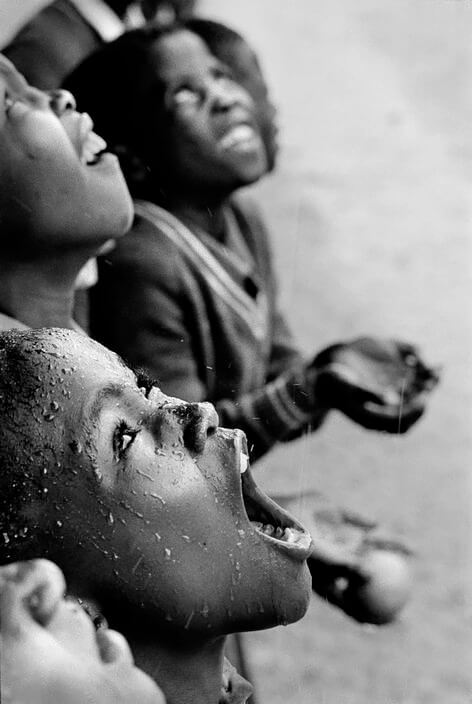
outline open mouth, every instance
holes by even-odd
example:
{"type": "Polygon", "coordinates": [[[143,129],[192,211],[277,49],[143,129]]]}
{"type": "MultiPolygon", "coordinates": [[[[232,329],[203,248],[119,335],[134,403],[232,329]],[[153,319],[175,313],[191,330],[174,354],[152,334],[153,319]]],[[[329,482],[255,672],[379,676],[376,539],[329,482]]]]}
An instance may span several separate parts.
{"type": "Polygon", "coordinates": [[[228,151],[232,150],[239,151],[243,151],[253,149],[255,145],[257,145],[259,138],[257,133],[253,127],[246,123],[241,123],[230,128],[220,140],[220,148],[224,151],[228,151]]]}
{"type": "Polygon", "coordinates": [[[249,465],[246,440],[243,435],[242,440],[242,448],[240,454],[240,466],[242,485],[242,492],[244,505],[248,519],[253,529],[266,540],[276,545],[296,559],[302,561],[310,556],[312,540],[309,532],[287,512],[258,488],[248,469],[249,465]]]}
{"type": "Polygon", "coordinates": [[[81,158],[82,163],[88,166],[93,166],[99,163],[101,159],[107,150],[107,143],[98,135],[92,131],[87,134],[87,135],[82,145],[81,158]]]}

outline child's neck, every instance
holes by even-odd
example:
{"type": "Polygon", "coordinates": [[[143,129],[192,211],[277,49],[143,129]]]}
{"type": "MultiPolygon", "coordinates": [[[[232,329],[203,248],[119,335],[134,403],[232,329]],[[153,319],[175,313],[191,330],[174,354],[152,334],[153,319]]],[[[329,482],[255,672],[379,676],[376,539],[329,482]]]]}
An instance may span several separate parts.
{"type": "Polygon", "coordinates": [[[74,291],[75,281],[81,267],[87,260],[87,255],[74,255],[67,259],[63,256],[57,257],[53,255],[38,261],[22,261],[0,257],[0,310],[29,327],[59,327],[70,328],[74,326],[72,315],[74,300],[74,291]]]}
{"type": "Polygon", "coordinates": [[[221,637],[210,641],[199,641],[186,648],[182,643],[172,646],[154,637],[146,640],[141,635],[135,638],[126,634],[129,641],[137,666],[143,670],[154,679],[164,692],[167,704],[218,704],[220,697],[223,678],[223,654],[225,638],[221,637]]]}

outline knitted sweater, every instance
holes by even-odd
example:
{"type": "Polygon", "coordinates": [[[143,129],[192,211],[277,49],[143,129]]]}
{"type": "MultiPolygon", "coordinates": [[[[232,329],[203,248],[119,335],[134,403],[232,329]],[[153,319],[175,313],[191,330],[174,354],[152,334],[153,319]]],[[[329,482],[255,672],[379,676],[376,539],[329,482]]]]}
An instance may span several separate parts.
{"type": "Polygon", "coordinates": [[[132,231],[118,242],[117,247],[100,265],[99,285],[92,291],[91,312],[91,335],[120,354],[131,365],[147,369],[155,378],[164,392],[191,401],[212,401],[217,408],[221,425],[241,428],[247,435],[253,458],[264,454],[277,440],[287,440],[320,423],[325,412],[317,407],[310,371],[296,348],[284,319],[276,306],[276,290],[270,249],[266,229],[254,204],[246,199],[234,199],[226,209],[226,235],[224,245],[204,231],[192,231],[171,214],[151,203],[135,203],[137,217],[132,231]]]}

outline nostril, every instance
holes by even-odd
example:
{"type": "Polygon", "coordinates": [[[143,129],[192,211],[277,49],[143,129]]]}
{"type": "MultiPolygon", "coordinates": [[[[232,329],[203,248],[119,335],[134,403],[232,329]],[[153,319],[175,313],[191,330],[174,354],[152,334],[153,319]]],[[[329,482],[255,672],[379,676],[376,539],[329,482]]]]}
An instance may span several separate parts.
{"type": "Polygon", "coordinates": [[[215,434],[218,424],[218,417],[215,410],[211,404],[205,403],[194,403],[188,408],[187,415],[188,420],[183,434],[185,447],[197,454],[203,452],[207,439],[215,434]]]}

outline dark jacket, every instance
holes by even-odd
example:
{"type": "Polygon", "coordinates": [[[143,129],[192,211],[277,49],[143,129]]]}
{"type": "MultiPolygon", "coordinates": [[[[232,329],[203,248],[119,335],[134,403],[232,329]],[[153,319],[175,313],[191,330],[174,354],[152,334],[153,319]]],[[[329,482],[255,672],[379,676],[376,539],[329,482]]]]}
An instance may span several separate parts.
{"type": "Polygon", "coordinates": [[[276,305],[276,290],[267,232],[256,208],[249,200],[233,200],[226,213],[226,242],[222,244],[207,233],[191,231],[171,214],[150,203],[136,202],[136,220],[132,231],[119,242],[116,249],[101,263],[99,282],[92,295],[91,334],[97,339],[124,357],[131,365],[145,368],[152,373],[165,393],[192,401],[208,400],[215,404],[222,425],[244,429],[255,457],[265,452],[278,440],[287,440],[320,421],[322,415],[317,408],[309,372],[276,305]]]}

